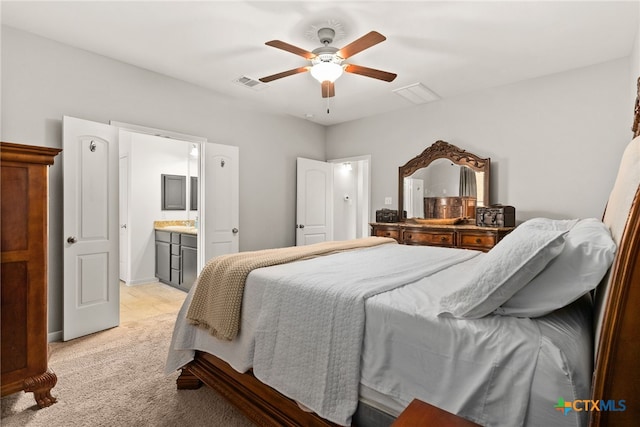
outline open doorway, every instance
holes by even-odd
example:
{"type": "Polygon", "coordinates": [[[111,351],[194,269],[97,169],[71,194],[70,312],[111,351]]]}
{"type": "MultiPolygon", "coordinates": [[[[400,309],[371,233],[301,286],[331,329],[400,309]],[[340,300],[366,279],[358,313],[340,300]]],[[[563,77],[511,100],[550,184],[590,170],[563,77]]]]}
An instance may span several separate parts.
{"type": "Polygon", "coordinates": [[[297,158],[296,246],[306,245],[329,240],[347,240],[365,237],[369,235],[370,194],[370,155],[330,160],[326,162],[302,158],[297,158]]]}
{"type": "Polygon", "coordinates": [[[370,155],[361,156],[330,160],[329,163],[333,164],[333,240],[343,240],[367,237],[369,233],[370,189],[370,155]]]}
{"type": "MultiPolygon", "coordinates": [[[[131,202],[138,199],[130,190],[125,198],[128,202],[121,222],[119,212],[119,175],[131,190],[133,163],[131,150],[120,160],[119,134],[127,134],[160,137],[180,140],[199,145],[200,157],[191,171],[199,170],[197,215],[201,220],[197,240],[197,272],[204,266],[204,260],[218,253],[238,250],[239,153],[237,147],[209,143],[203,138],[188,140],[175,133],[159,134],[153,129],[111,122],[109,125],[68,116],[63,116],[63,145],[68,161],[64,162],[64,216],[63,232],[67,237],[64,249],[64,291],[63,340],[68,340],[116,326],[119,322],[120,230],[126,230],[127,236],[122,240],[129,259],[133,259],[131,234],[133,209],[131,202]],[[119,168],[121,164],[130,170],[120,175],[119,168]],[[204,200],[205,190],[209,196],[204,200]]],[[[153,218],[146,226],[149,232],[140,239],[142,244],[155,241],[153,218]]],[[[147,155],[156,151],[157,143],[141,155],[146,164],[152,164],[147,155]]],[[[146,201],[149,206],[160,206],[161,202],[146,201]]],[[[155,274],[148,272],[143,281],[148,277],[155,281],[155,274]]],[[[172,270],[176,259],[171,258],[172,270]]],[[[137,149],[133,141],[130,148],[137,149]]]]}
{"type": "Polygon", "coordinates": [[[120,180],[120,278],[127,286],[157,281],[154,229],[156,225],[171,225],[197,228],[200,212],[197,197],[198,178],[200,174],[199,160],[200,144],[196,142],[141,133],[121,129],[119,133],[120,180]],[[163,185],[162,177],[182,178],[184,203],[180,206],[163,204],[163,185]]]}

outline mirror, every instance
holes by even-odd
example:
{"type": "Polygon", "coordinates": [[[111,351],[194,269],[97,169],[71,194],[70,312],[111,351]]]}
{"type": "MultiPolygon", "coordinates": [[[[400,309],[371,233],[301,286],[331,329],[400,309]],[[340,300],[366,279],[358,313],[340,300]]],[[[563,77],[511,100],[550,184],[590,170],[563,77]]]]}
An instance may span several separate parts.
{"type": "Polygon", "coordinates": [[[197,211],[198,209],[198,199],[197,201],[198,193],[198,177],[192,176],[190,178],[190,210],[193,211],[197,211]]]}
{"type": "Polygon", "coordinates": [[[489,206],[490,158],[481,158],[444,141],[439,140],[399,168],[399,212],[403,212],[402,219],[415,218],[433,219],[466,218],[475,222],[475,207],[480,206],[489,206]]]}

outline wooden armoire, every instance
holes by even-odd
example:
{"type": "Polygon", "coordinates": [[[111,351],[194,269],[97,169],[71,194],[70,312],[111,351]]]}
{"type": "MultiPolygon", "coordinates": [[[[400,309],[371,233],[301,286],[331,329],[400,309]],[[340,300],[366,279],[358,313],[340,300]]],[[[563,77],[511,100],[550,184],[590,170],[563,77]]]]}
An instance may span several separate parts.
{"type": "Polygon", "coordinates": [[[1,169],[0,184],[0,205],[1,291],[0,295],[1,335],[1,395],[5,396],[22,390],[33,393],[38,406],[42,408],[54,404],[56,400],[50,393],[57,380],[56,375],[48,369],[47,309],[48,181],[48,169],[61,149],[0,142],[1,169]]]}

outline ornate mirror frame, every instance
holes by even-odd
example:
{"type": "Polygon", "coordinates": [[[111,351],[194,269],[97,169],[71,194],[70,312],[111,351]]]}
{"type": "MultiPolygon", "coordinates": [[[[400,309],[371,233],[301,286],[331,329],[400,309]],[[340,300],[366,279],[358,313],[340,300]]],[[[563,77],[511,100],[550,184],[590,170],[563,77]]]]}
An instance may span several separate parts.
{"type": "Polygon", "coordinates": [[[489,204],[490,190],[490,158],[482,158],[475,155],[447,142],[442,140],[438,140],[420,154],[399,167],[398,192],[398,213],[401,220],[405,219],[402,213],[404,209],[404,202],[403,198],[404,192],[404,178],[410,176],[418,170],[427,166],[437,159],[447,159],[455,164],[467,166],[477,172],[484,172],[484,200],[489,204]]]}

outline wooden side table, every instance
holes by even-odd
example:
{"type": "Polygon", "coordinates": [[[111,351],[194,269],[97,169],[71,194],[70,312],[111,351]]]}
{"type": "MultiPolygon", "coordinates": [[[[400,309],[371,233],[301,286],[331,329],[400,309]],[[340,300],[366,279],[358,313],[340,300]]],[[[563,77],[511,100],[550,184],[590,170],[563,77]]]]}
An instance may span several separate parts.
{"type": "Polygon", "coordinates": [[[465,419],[417,399],[414,399],[410,404],[400,415],[392,425],[392,427],[482,427],[480,425],[465,419]]]}

